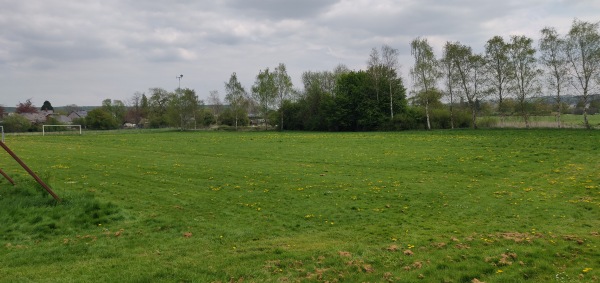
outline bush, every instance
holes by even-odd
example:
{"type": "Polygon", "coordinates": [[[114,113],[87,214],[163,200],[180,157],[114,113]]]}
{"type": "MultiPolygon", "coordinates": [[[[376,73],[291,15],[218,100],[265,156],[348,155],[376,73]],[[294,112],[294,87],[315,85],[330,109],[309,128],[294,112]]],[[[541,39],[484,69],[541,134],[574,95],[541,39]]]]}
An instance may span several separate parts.
{"type": "Polygon", "coordinates": [[[492,128],[497,126],[498,124],[498,120],[496,117],[492,117],[486,116],[487,117],[482,117],[478,119],[477,120],[477,126],[481,128],[492,128]]]}
{"type": "Polygon", "coordinates": [[[24,132],[29,131],[30,127],[31,129],[32,124],[28,119],[23,116],[16,114],[9,116],[5,118],[2,124],[5,132],[24,132]]]}
{"type": "Polygon", "coordinates": [[[112,114],[105,110],[101,108],[96,108],[96,109],[89,111],[86,118],[86,122],[87,126],[91,129],[104,130],[108,130],[115,129],[119,128],[119,124],[112,114]]]}

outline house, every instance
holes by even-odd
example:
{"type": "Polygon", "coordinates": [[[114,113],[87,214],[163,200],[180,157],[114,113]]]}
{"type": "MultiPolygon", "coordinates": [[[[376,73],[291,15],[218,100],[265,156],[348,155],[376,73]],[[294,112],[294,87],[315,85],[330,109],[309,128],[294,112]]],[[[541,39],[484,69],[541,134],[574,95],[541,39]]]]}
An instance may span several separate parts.
{"type": "Polygon", "coordinates": [[[49,111],[42,111],[35,113],[24,113],[18,114],[29,120],[31,123],[36,124],[42,123],[46,121],[49,114],[48,112],[52,113],[52,110],[47,110],[49,111]]]}
{"type": "Polygon", "coordinates": [[[69,113],[67,117],[70,119],[69,123],[74,119],[80,118],[84,118],[88,115],[87,110],[80,110],[76,111],[72,111],[71,113],[69,113]]]}

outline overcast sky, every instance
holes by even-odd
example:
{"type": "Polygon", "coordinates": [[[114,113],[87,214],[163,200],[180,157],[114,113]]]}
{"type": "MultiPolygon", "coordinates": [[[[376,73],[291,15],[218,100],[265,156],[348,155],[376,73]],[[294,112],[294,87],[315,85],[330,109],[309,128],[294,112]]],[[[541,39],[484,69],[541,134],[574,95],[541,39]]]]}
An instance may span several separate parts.
{"type": "Polygon", "coordinates": [[[553,26],[562,34],[567,32],[574,18],[591,22],[600,21],[600,1],[596,0],[350,0],[175,0],[168,1],[150,0],[139,1],[127,0],[28,0],[24,1],[0,0],[0,104],[11,107],[30,98],[38,108],[48,99],[54,107],[72,104],[83,106],[99,105],[107,98],[127,101],[135,92],[148,92],[148,88],[159,87],[172,91],[178,87],[177,76],[182,74],[181,87],[194,89],[201,99],[206,99],[210,90],[217,90],[224,99],[224,83],[234,71],[248,92],[260,70],[284,62],[296,88],[302,88],[300,79],[302,72],[331,70],[339,63],[355,70],[365,69],[370,50],[386,44],[399,50],[402,76],[407,87],[412,85],[408,72],[412,62],[409,47],[410,41],[419,36],[427,38],[439,54],[445,41],[459,41],[470,46],[477,52],[481,52],[486,41],[494,36],[526,35],[537,40],[539,32],[544,26],[553,26]]]}

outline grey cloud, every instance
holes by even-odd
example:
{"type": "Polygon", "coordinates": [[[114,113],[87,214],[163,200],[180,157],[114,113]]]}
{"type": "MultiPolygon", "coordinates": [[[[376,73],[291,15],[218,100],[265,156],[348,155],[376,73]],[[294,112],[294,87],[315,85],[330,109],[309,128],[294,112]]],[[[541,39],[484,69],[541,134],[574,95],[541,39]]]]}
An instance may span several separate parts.
{"type": "MultiPolygon", "coordinates": [[[[387,44],[401,51],[401,65],[406,67],[412,64],[408,47],[409,41],[418,36],[430,38],[432,43],[439,45],[447,40],[464,42],[479,50],[491,36],[520,32],[535,36],[541,25],[560,25],[559,30],[568,28],[574,14],[583,20],[595,18],[600,4],[589,0],[569,1],[519,0],[497,1],[465,0],[440,1],[436,0],[304,0],[233,0],[203,1],[183,0],[163,1],[105,0],[101,1],[35,0],[20,1],[0,0],[0,72],[0,104],[13,105],[19,100],[50,94],[62,100],[52,102],[57,105],[67,104],[75,97],[103,96],[86,104],[96,104],[104,98],[125,99],[134,91],[143,91],[149,87],[176,87],[175,75],[183,73],[186,87],[197,87],[199,95],[215,89],[223,91],[223,83],[234,70],[247,88],[251,86],[258,70],[284,62],[297,84],[302,70],[329,70],[341,62],[353,69],[364,68],[371,48],[387,44]]],[[[52,99],[46,96],[37,100],[52,99]]]]}
{"type": "Polygon", "coordinates": [[[328,9],[334,4],[338,2],[338,0],[290,0],[286,1],[276,0],[226,0],[225,3],[234,10],[242,15],[268,19],[274,19],[278,20],[288,18],[297,19],[312,18],[324,11],[328,9]]]}

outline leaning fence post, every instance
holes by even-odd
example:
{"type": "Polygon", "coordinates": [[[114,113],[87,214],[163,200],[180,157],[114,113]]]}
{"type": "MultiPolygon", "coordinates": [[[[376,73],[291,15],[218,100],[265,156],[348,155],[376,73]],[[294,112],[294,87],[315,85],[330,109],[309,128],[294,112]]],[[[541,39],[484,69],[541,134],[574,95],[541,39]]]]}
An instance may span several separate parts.
{"type": "Polygon", "coordinates": [[[6,179],[14,186],[15,184],[13,180],[0,168],[0,174],[6,179]]]}
{"type": "Polygon", "coordinates": [[[61,201],[60,197],[53,192],[51,188],[42,181],[21,159],[4,144],[4,142],[0,141],[0,146],[8,153],[12,156],[14,160],[18,162],[41,186],[51,195],[52,195],[54,199],[60,202],[61,201]]]}

